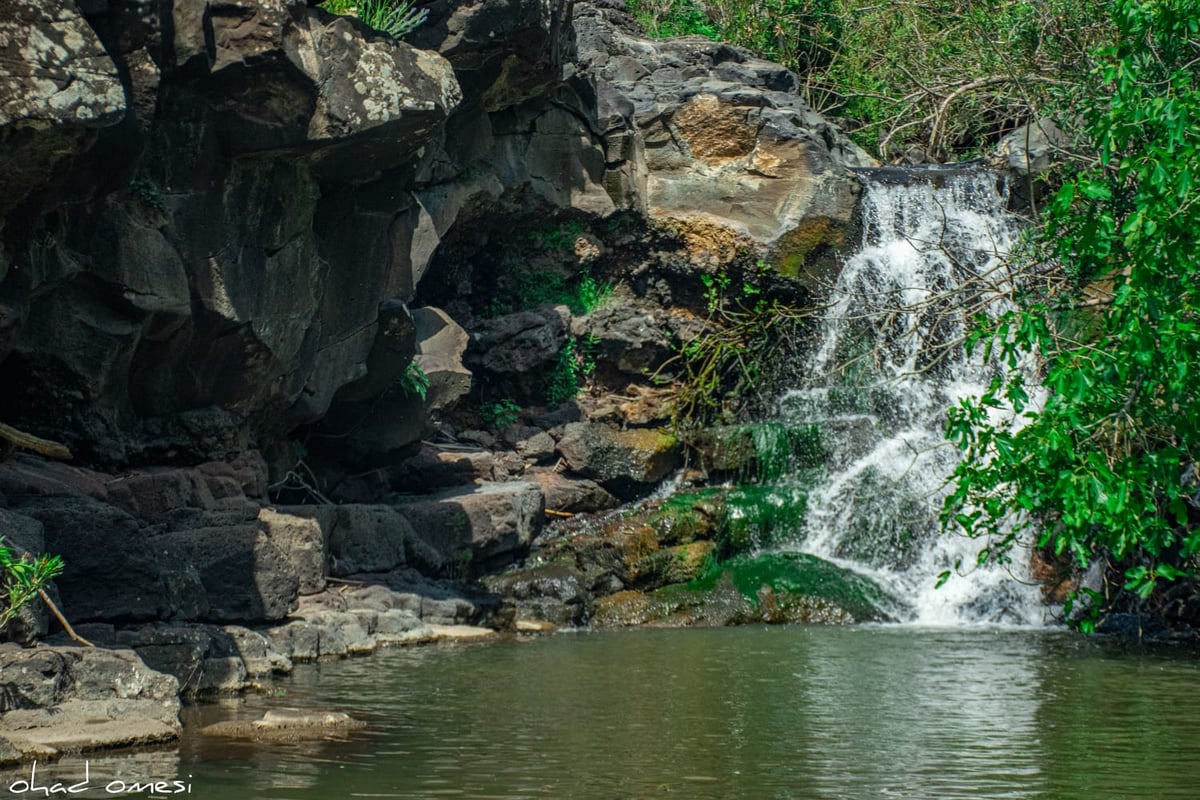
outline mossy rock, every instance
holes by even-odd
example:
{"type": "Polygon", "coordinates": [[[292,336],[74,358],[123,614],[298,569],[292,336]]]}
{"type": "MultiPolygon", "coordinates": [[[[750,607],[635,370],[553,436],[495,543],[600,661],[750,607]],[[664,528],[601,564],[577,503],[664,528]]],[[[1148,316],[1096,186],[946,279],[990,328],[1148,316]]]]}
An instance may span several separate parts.
{"type": "Polygon", "coordinates": [[[779,552],[737,558],[723,564],[720,571],[690,584],[687,589],[700,592],[709,591],[727,579],[758,612],[764,622],[845,622],[886,621],[892,618],[887,610],[898,605],[896,600],[869,578],[811,555],[799,553],[779,552]]]}
{"type": "Polygon", "coordinates": [[[647,523],[657,531],[659,542],[664,545],[685,544],[693,541],[716,539],[726,519],[725,489],[708,489],[703,491],[672,496],[648,516],[647,523]]]}
{"type": "Polygon", "coordinates": [[[715,563],[716,543],[702,540],[674,546],[659,550],[640,560],[635,566],[634,570],[641,582],[657,586],[690,582],[711,571],[715,563]]]}
{"type": "Polygon", "coordinates": [[[721,473],[734,473],[742,482],[771,482],[796,472],[822,466],[828,457],[823,430],[819,424],[807,423],[792,425],[772,422],[710,428],[699,431],[686,443],[698,454],[705,469],[721,473]]]}
{"type": "Polygon", "coordinates": [[[795,539],[802,530],[807,509],[808,491],[802,485],[741,486],[729,491],[725,497],[726,519],[719,537],[722,555],[726,558],[756,550],[767,549],[786,544],[795,539]]]}

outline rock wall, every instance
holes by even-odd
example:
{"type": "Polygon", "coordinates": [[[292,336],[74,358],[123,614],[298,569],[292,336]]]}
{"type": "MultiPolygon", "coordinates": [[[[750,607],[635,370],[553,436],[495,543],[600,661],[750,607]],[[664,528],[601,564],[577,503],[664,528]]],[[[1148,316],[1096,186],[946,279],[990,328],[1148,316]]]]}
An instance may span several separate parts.
{"type": "MultiPolygon", "coordinates": [[[[63,440],[92,464],[194,462],[264,443],[340,410],[345,418],[392,387],[415,353],[415,328],[408,308],[428,271],[441,268],[431,297],[448,304],[470,295],[469,278],[488,266],[468,253],[480,233],[563,212],[598,218],[633,210],[670,235],[681,254],[698,267],[721,267],[748,244],[792,274],[842,239],[853,214],[855,186],[844,168],[866,158],[834,127],[803,106],[789,72],[729,46],[696,39],[654,43],[637,35],[618,3],[438,2],[410,46],[301,3],[260,0],[85,4],[8,0],[0,117],[7,185],[0,211],[0,419],[63,440]]],[[[418,405],[404,412],[413,442],[425,410],[418,405]]]]}
{"type": "Polygon", "coordinates": [[[594,511],[647,492],[682,463],[679,442],[660,430],[668,393],[648,377],[702,327],[703,291],[699,277],[770,261],[777,292],[800,296],[820,280],[853,227],[858,183],[850,169],[870,161],[834,126],[803,105],[793,74],[735,48],[701,39],[648,41],[616,0],[439,0],[407,43],[295,0],[0,1],[0,153],[6,176],[0,203],[0,422],[69,445],[76,463],[60,467],[25,454],[0,465],[0,507],[33,544],[67,557],[58,589],[67,614],[79,622],[221,625],[285,620],[332,575],[422,573],[463,581],[521,559],[550,511],[594,511]],[[513,300],[547,274],[576,287],[583,274],[616,284],[619,300],[588,313],[552,303],[528,308],[513,300]],[[570,342],[588,341],[598,391],[557,408],[543,408],[546,384],[570,342]],[[486,406],[502,399],[524,406],[519,419],[487,419],[486,406]]]}

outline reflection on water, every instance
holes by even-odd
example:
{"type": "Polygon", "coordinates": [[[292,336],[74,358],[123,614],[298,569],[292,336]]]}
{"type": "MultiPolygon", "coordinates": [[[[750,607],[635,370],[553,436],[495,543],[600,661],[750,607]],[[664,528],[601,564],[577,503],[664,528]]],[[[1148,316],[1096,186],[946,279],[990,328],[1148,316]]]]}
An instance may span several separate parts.
{"type": "MultiPolygon", "coordinates": [[[[1200,671],[1190,658],[1114,652],[1101,643],[1059,633],[1020,631],[940,631],[885,627],[817,628],[792,627],[584,634],[482,647],[391,650],[366,658],[304,667],[280,685],[285,694],[187,710],[189,726],[230,717],[251,718],[278,706],[337,708],[369,721],[370,728],[334,742],[264,746],[190,736],[166,760],[142,765],[164,779],[190,775],[193,798],[444,797],[487,798],[1027,798],[1195,798],[1199,784],[1200,671]]],[[[93,783],[130,765],[92,758],[93,783]]],[[[80,762],[43,766],[58,778],[80,762]]],[[[0,797],[13,778],[0,776],[0,797]]]]}

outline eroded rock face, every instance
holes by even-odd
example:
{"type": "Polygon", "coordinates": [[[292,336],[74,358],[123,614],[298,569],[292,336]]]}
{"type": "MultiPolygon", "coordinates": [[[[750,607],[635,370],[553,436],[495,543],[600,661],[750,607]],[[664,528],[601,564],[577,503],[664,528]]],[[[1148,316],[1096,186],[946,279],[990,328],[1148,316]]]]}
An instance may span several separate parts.
{"type": "Polygon", "coordinates": [[[0,27],[0,168],[5,176],[5,190],[0,200],[0,220],[35,192],[43,190],[64,162],[83,151],[94,140],[94,131],[117,123],[126,112],[126,103],[116,66],[71,0],[11,0],[6,3],[0,27]]]}
{"type": "MultiPolygon", "coordinates": [[[[339,388],[371,374],[376,385],[391,382],[376,362],[380,333],[393,330],[384,300],[410,298],[433,249],[415,234],[421,207],[412,194],[414,164],[462,96],[446,59],[371,33],[357,21],[309,10],[304,3],[238,0],[217,5],[175,3],[167,27],[155,13],[104,7],[91,20],[101,40],[69,4],[17,3],[11,46],[23,56],[7,62],[0,137],[39,127],[40,150],[24,157],[25,162],[56,164],[91,141],[78,132],[126,118],[119,136],[103,137],[74,163],[77,179],[109,193],[94,203],[72,206],[38,221],[36,214],[53,206],[53,197],[30,209],[24,225],[2,232],[15,268],[0,274],[0,301],[13,319],[0,372],[6,384],[23,388],[0,399],[6,419],[55,432],[92,460],[117,462],[238,450],[264,431],[321,417],[339,388]]],[[[400,357],[400,372],[414,355],[411,337],[400,357]]],[[[47,180],[47,168],[31,172],[33,182],[47,180]]]]}
{"type": "Polygon", "coordinates": [[[788,275],[799,276],[829,249],[841,244],[854,217],[859,186],[846,167],[872,165],[873,160],[849,141],[841,131],[807,107],[797,95],[798,79],[783,67],[754,58],[745,50],[695,37],[652,41],[630,32],[624,13],[600,2],[581,5],[576,21],[581,65],[596,84],[596,124],[606,140],[607,185],[617,191],[624,204],[640,208],[690,242],[695,260],[715,267],[730,259],[728,250],[741,238],[763,249],[769,260],[788,275]]]}

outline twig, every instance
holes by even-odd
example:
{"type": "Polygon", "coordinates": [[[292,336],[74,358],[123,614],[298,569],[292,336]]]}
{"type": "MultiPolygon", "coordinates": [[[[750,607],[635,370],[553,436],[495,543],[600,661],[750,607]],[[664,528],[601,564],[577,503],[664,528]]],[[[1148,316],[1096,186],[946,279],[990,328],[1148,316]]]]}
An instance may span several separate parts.
{"type": "Polygon", "coordinates": [[[14,446],[34,451],[47,457],[62,460],[71,460],[73,456],[69,448],[60,443],[35,436],[24,432],[0,422],[0,439],[6,440],[14,446]]]}
{"type": "Polygon", "coordinates": [[[563,518],[571,518],[575,516],[573,513],[560,511],[551,509],[544,509],[544,513],[547,515],[552,516],[563,518]]]}
{"type": "Polygon", "coordinates": [[[45,591],[38,588],[38,594],[71,639],[87,647],[95,647],[95,645],[77,634],[58,608],[45,591]]]}

